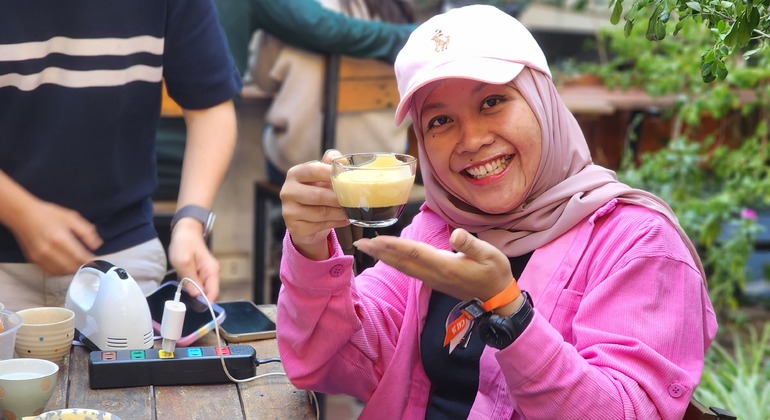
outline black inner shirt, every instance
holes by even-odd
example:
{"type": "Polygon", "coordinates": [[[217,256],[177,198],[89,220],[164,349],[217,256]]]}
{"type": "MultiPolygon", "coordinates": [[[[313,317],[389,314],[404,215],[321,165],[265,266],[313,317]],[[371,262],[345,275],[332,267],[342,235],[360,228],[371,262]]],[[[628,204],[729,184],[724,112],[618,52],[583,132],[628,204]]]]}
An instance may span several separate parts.
{"type": "MultiPolygon", "coordinates": [[[[447,318],[452,309],[461,301],[438,291],[432,291],[425,326],[421,335],[421,359],[426,373],[432,384],[425,418],[430,420],[445,419],[466,419],[478,392],[479,380],[479,361],[485,345],[480,339],[474,325],[471,331],[467,345],[459,344],[450,355],[448,346],[443,345],[446,329],[447,318]]],[[[509,258],[512,274],[516,279],[520,276],[532,254],[532,252],[521,256],[509,258]]]]}

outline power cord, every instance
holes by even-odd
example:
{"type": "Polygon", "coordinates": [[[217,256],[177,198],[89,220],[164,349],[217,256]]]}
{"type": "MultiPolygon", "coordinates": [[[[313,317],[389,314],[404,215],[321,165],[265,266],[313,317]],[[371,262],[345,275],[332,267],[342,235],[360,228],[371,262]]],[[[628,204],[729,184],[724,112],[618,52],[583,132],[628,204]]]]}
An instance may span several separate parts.
{"type": "MultiPolygon", "coordinates": [[[[181,301],[181,290],[185,282],[189,282],[198,290],[205,301],[212,318],[216,324],[216,317],[212,305],[199,285],[189,278],[185,277],[179,281],[173,302],[167,300],[164,310],[161,326],[161,335],[163,339],[162,346],[164,351],[173,352],[175,347],[175,343],[181,336],[181,330],[183,323],[185,309],[185,305],[181,301]],[[169,321],[168,328],[166,322],[169,321]]],[[[268,376],[287,376],[282,372],[271,372],[244,379],[236,379],[229,372],[224,360],[224,356],[220,351],[219,358],[224,372],[230,380],[237,383],[248,382],[260,378],[268,376]]],[[[270,358],[266,359],[254,359],[257,366],[263,363],[280,362],[280,358],[270,358]]],[[[216,334],[218,347],[225,347],[220,335],[218,328],[213,328],[216,334]]]]}
{"type": "MultiPolygon", "coordinates": [[[[205,301],[215,325],[214,329],[217,339],[217,343],[218,347],[225,347],[220,335],[219,330],[216,326],[216,317],[212,305],[199,285],[189,278],[185,277],[179,281],[173,301],[167,301],[164,307],[164,311],[161,325],[162,349],[171,353],[174,351],[176,342],[181,336],[181,332],[186,308],[183,302],[181,302],[181,295],[183,284],[188,281],[198,290],[205,301]],[[165,325],[168,319],[168,327],[165,325]],[[170,347],[170,351],[166,349],[170,347]]],[[[285,372],[270,372],[243,379],[236,379],[229,372],[225,362],[223,354],[220,352],[219,357],[223,370],[227,377],[233,382],[238,383],[242,383],[270,376],[287,376],[285,372]]],[[[311,403],[315,407],[316,413],[316,419],[320,419],[320,407],[316,395],[313,391],[308,390],[308,397],[311,403]]],[[[268,363],[281,363],[280,357],[260,359],[255,358],[254,362],[257,366],[268,363]]]]}

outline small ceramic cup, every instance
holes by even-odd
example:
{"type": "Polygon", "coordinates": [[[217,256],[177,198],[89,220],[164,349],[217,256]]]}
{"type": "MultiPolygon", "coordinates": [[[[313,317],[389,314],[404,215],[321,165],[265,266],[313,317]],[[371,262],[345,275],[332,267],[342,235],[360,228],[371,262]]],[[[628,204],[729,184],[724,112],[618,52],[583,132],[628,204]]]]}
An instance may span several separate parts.
{"type": "Polygon", "coordinates": [[[37,358],[49,360],[61,364],[69,354],[74,336],[75,315],[73,311],[60,307],[37,307],[23,310],[17,312],[23,322],[17,333],[15,348],[17,356],[21,358],[37,358]]]}
{"type": "Polygon", "coordinates": [[[12,359],[0,361],[0,412],[6,419],[20,419],[25,416],[37,415],[43,412],[55,389],[59,370],[59,366],[51,361],[40,359],[29,358],[25,359],[12,359]]]}

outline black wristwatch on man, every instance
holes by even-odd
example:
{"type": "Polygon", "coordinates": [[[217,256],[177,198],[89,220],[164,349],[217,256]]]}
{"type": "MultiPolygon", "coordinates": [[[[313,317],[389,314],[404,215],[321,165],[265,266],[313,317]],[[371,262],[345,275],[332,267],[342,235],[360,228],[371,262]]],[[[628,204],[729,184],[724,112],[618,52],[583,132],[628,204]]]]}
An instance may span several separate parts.
{"type": "Polygon", "coordinates": [[[204,228],[203,235],[205,240],[211,233],[215,219],[215,214],[210,210],[197,205],[186,205],[179,209],[174,215],[171,222],[170,230],[173,232],[173,230],[178,221],[183,218],[188,217],[195,219],[202,223],[204,228]]]}

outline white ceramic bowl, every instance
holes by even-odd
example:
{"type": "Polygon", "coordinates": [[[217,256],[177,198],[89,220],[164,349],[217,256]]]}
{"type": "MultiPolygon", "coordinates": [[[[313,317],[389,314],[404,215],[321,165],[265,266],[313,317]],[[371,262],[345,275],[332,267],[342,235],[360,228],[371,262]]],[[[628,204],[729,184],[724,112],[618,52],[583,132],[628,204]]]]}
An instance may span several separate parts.
{"type": "Polygon", "coordinates": [[[3,325],[3,329],[0,333],[0,360],[9,359],[13,357],[16,335],[22,323],[22,318],[17,314],[11,311],[0,309],[0,321],[3,325]]]}
{"type": "Polygon", "coordinates": [[[21,358],[37,358],[49,360],[60,364],[69,354],[74,336],[75,313],[68,309],[60,307],[38,307],[17,311],[23,322],[17,333],[15,348],[17,356],[21,358]]]}
{"type": "Polygon", "coordinates": [[[46,412],[36,416],[23,417],[22,420],[121,420],[119,417],[111,413],[93,409],[73,408],[69,408],[46,412]]]}
{"type": "Polygon", "coordinates": [[[0,361],[0,412],[8,419],[20,419],[25,416],[36,415],[43,412],[55,389],[58,376],[59,368],[57,364],[50,361],[41,359],[28,358],[26,359],[11,359],[0,361]]]}

